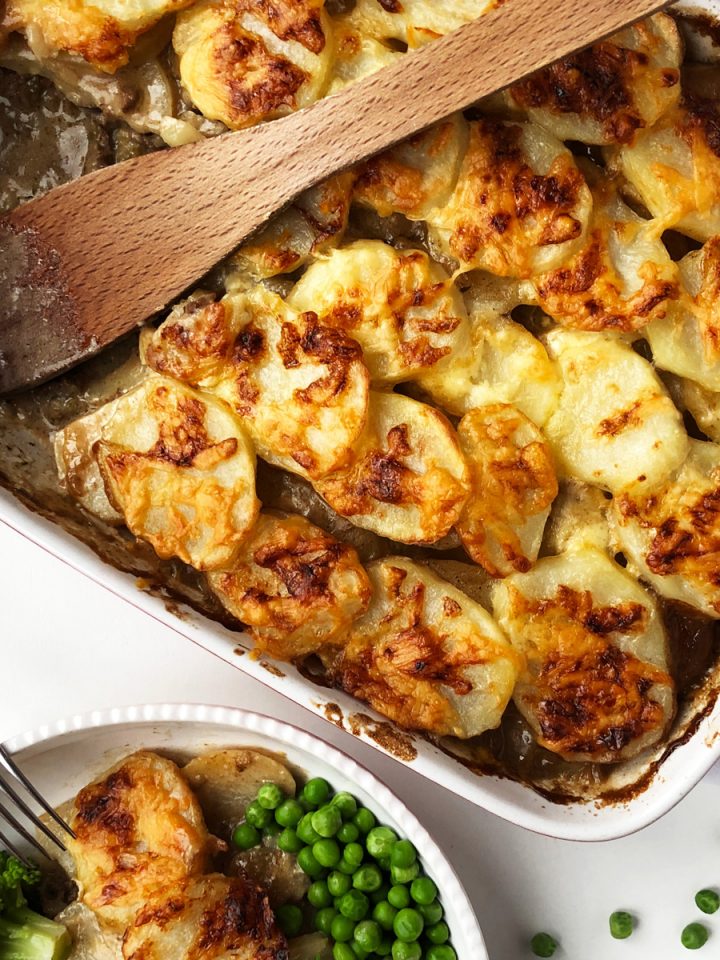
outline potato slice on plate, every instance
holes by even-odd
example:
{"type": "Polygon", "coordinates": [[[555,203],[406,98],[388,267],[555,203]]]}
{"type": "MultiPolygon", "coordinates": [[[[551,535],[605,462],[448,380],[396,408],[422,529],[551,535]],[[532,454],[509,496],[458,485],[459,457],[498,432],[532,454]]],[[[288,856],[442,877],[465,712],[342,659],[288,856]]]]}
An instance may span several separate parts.
{"type": "Polygon", "coordinates": [[[134,535],[150,542],[160,557],[177,557],[198,569],[210,569],[228,564],[254,524],[260,506],[255,494],[255,453],[239,419],[222,403],[170,379],[152,377],[114,403],[112,415],[103,426],[101,437],[93,447],[109,499],[134,535]]]}
{"type": "Polygon", "coordinates": [[[408,728],[467,738],[497,726],[512,693],[520,661],[487,610],[426,568],[402,557],[389,557],[370,564],[368,570],[373,588],[373,600],[367,613],[355,623],[342,653],[330,669],[335,680],[350,693],[366,701],[380,713],[408,728]]]}
{"type": "Polygon", "coordinates": [[[496,405],[474,409],[466,414],[458,426],[458,437],[470,469],[471,492],[456,529],[469,556],[493,576],[504,576],[514,571],[526,572],[537,559],[546,521],[558,488],[551,452],[540,430],[517,409],[509,405],[496,405]]]}
{"type": "Polygon", "coordinates": [[[704,434],[715,442],[720,443],[720,390],[716,391],[709,390],[692,380],[678,378],[672,385],[673,394],[682,409],[689,411],[704,434]]]}
{"type": "Polygon", "coordinates": [[[371,391],[367,428],[357,443],[351,465],[345,471],[337,471],[313,485],[335,511],[357,525],[394,540],[407,543],[432,543],[446,535],[458,519],[469,492],[469,473],[455,431],[445,417],[436,409],[400,394],[371,391]]]}
{"type": "Polygon", "coordinates": [[[667,641],[663,623],[652,597],[628,574],[599,551],[590,547],[540,560],[530,573],[512,575],[495,586],[494,614],[525,662],[513,698],[541,745],[571,761],[613,762],[630,758],[658,742],[675,714],[674,684],[668,670],[667,641]]]}
{"type": "Polygon", "coordinates": [[[435,0],[403,0],[399,2],[384,0],[357,0],[349,16],[350,21],[364,34],[383,41],[395,40],[414,48],[434,39],[447,34],[478,17],[494,6],[494,0],[455,0],[451,3],[439,3],[435,0]]]}
{"type": "Polygon", "coordinates": [[[339,330],[360,343],[372,381],[381,384],[414,379],[420,374],[441,367],[452,353],[464,354],[471,349],[469,324],[462,297],[445,270],[421,250],[407,249],[399,250],[378,240],[360,240],[336,250],[311,265],[289,294],[286,302],[297,311],[314,311],[322,323],[339,330]]]}
{"type": "Polygon", "coordinates": [[[354,619],[363,613],[370,600],[370,584],[354,549],[331,536],[302,517],[276,513],[262,513],[252,533],[231,566],[208,576],[208,584],[222,604],[251,630],[257,650],[282,660],[291,661],[317,651],[326,645],[339,643],[354,619]]]}

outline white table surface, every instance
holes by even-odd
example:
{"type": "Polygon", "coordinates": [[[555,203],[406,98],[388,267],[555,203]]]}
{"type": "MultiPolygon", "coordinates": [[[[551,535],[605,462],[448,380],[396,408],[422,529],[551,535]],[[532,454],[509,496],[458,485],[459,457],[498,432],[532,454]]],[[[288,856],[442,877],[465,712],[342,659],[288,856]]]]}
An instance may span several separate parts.
{"type": "Polygon", "coordinates": [[[477,911],[492,960],[523,960],[532,956],[526,942],[535,931],[548,930],[561,941],[558,960],[668,960],[690,956],[720,958],[720,914],[704,919],[693,903],[694,892],[706,885],[720,890],[720,771],[716,768],[669,816],[634,837],[602,844],[581,844],[547,839],[509,825],[425,780],[208,654],[30,544],[0,523],[0,677],[0,740],[63,715],[103,707],[165,701],[190,701],[250,708],[297,724],[330,741],[362,761],[404,799],[451,857],[477,911]],[[607,918],[615,908],[635,911],[641,923],[630,941],[613,941],[608,934],[607,918]],[[703,918],[714,934],[701,951],[691,954],[680,945],[679,936],[684,924],[703,918]]]}

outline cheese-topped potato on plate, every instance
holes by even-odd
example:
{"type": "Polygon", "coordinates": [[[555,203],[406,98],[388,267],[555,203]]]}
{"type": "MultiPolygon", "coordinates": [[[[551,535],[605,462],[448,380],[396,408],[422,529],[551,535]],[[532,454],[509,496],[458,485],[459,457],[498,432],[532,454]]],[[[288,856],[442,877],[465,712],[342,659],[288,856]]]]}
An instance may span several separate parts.
{"type": "Polygon", "coordinates": [[[400,394],[371,391],[366,430],[356,444],[350,466],[345,471],[336,471],[313,485],[335,511],[353,522],[382,536],[406,543],[432,543],[444,537],[458,520],[469,491],[469,472],[455,432],[448,420],[436,409],[400,394]]]}
{"type": "Polygon", "coordinates": [[[370,599],[370,587],[367,576],[354,549],[331,536],[302,517],[276,513],[262,513],[251,535],[229,568],[209,574],[208,583],[222,604],[235,616],[250,628],[257,650],[288,661],[316,652],[325,645],[341,643],[346,630],[366,609],[370,599]]]}
{"type": "Polygon", "coordinates": [[[101,426],[101,435],[93,448],[111,505],[119,512],[133,535],[149,541],[160,557],[175,556],[198,569],[211,569],[231,562],[239,546],[255,522],[259,507],[255,492],[255,452],[239,419],[222,403],[168,378],[151,377],[115,402],[110,416],[101,426]]]}
{"type": "Polygon", "coordinates": [[[563,383],[558,407],[545,425],[545,432],[550,442],[560,473],[599,486],[614,493],[629,487],[651,489],[662,483],[684,460],[689,445],[682,418],[650,364],[626,344],[608,335],[569,331],[557,327],[546,338],[550,354],[556,361],[563,383]]]}
{"type": "Polygon", "coordinates": [[[76,876],[82,901],[95,912],[103,924],[122,932],[147,903],[186,879],[203,873],[209,865],[210,843],[199,803],[174,762],[150,752],[139,752],[126,758],[80,791],[68,814],[68,821],[75,834],[75,838],[64,838],[75,865],[76,876]]]}
{"type": "Polygon", "coordinates": [[[514,571],[528,571],[537,558],[545,526],[558,486],[550,449],[541,432],[526,416],[512,406],[499,404],[475,409],[465,414],[458,427],[458,436],[470,470],[471,492],[456,527],[464,547],[471,558],[493,576],[504,576],[514,571]]]}
{"type": "Polygon", "coordinates": [[[471,123],[468,148],[461,167],[456,187],[448,203],[428,215],[431,239],[449,256],[457,260],[463,269],[479,268],[498,275],[524,278],[560,266],[577,248],[586,230],[592,207],[591,193],[569,150],[551,134],[537,124],[508,122],[487,118],[471,123]]]}
{"type": "Polygon", "coordinates": [[[415,249],[397,249],[379,240],[361,240],[333,251],[310,266],[289,294],[286,302],[297,311],[314,311],[322,323],[342,331],[361,345],[365,362],[373,382],[382,384],[410,380],[432,369],[441,369],[452,353],[464,355],[471,350],[470,327],[462,297],[445,270],[423,251],[415,249]]]}
{"type": "Polygon", "coordinates": [[[720,618],[720,445],[691,439],[688,457],[667,484],[649,495],[641,496],[628,492],[613,500],[614,529],[619,547],[627,557],[631,568],[661,595],[684,602],[715,618],[720,618]]]}
{"type": "Polygon", "coordinates": [[[575,140],[591,144],[631,143],[638,130],[651,126],[678,101],[680,93],[680,65],[682,58],[682,46],[677,26],[670,16],[658,14],[566,58],[512,86],[508,92],[509,105],[524,109],[532,120],[544,126],[561,140],[575,140]]]}
{"type": "Polygon", "coordinates": [[[191,100],[204,116],[221,122],[231,129],[239,129],[282,116],[308,105],[322,95],[327,84],[332,60],[333,42],[330,21],[324,11],[324,0],[273,0],[272,4],[260,0],[201,0],[179,15],[173,36],[173,46],[177,54],[181,81],[191,100]]]}
{"type": "Polygon", "coordinates": [[[605,763],[628,759],[657,743],[671,722],[675,705],[674,686],[669,671],[666,633],[653,598],[628,574],[599,551],[590,547],[540,560],[528,574],[514,574],[497,584],[494,595],[494,613],[516,649],[526,659],[513,695],[515,703],[532,728],[541,745],[569,760],[605,763]]]}
{"type": "Polygon", "coordinates": [[[497,726],[511,695],[521,661],[486,609],[424,567],[403,557],[389,557],[370,564],[368,568],[374,596],[366,614],[355,623],[342,652],[330,670],[343,688],[407,728],[466,738],[497,726]]]}

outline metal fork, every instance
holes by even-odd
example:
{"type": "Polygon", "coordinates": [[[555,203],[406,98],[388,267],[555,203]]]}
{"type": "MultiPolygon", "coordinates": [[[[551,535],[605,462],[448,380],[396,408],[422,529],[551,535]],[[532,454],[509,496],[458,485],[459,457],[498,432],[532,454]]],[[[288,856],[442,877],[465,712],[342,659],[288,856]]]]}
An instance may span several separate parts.
{"type": "MultiPolygon", "coordinates": [[[[65,844],[40,818],[23,797],[23,793],[28,794],[55,822],[63,831],[74,838],[75,834],[71,828],[44,798],[13,760],[4,746],[0,745],[0,820],[5,822],[21,837],[44,856],[48,856],[47,852],[19,817],[23,817],[62,850],[66,850],[65,844]]],[[[21,860],[27,862],[26,858],[11,841],[4,831],[0,828],[0,844],[21,860]]]]}

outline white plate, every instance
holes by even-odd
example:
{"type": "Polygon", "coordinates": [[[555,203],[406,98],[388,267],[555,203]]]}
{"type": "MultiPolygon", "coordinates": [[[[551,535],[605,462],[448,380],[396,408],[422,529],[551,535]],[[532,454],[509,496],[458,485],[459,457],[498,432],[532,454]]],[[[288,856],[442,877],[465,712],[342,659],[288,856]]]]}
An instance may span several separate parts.
{"type": "Polygon", "coordinates": [[[190,757],[212,747],[244,746],[261,747],[286,755],[288,762],[311,776],[324,776],[336,790],[348,790],[377,815],[377,819],[411,840],[417,848],[425,870],[438,887],[459,960],[489,960],[479,926],[467,896],[453,868],[432,838],[401,800],[367,770],[344,753],[300,729],[259,714],[225,707],[190,704],[164,704],[111,709],[73,716],[15,737],[4,744],[17,763],[54,807],[76,794],[78,790],[128,753],[144,747],[190,757]]]}

